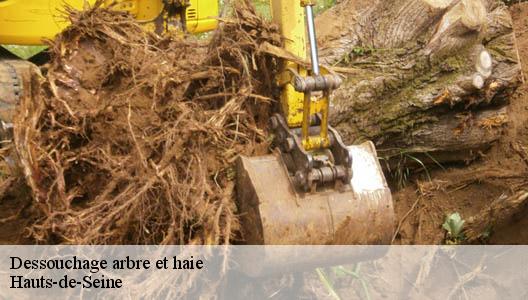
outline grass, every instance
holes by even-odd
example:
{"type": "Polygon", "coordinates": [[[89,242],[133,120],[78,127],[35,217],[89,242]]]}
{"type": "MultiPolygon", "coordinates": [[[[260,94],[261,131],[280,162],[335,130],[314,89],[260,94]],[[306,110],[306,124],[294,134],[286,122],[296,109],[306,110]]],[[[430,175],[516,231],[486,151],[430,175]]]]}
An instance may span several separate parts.
{"type": "MultiPolygon", "coordinates": [[[[404,149],[400,149],[398,154],[393,156],[387,157],[379,156],[379,160],[385,162],[385,166],[392,178],[396,180],[398,188],[404,188],[409,180],[413,172],[411,168],[409,168],[409,161],[419,166],[420,168],[425,174],[427,180],[431,182],[431,177],[428,166],[424,162],[424,161],[416,156],[417,153],[410,152],[404,149]],[[389,162],[392,159],[397,159],[397,165],[392,168],[389,162]]],[[[445,170],[444,166],[437,161],[430,153],[426,152],[420,152],[419,154],[426,156],[429,159],[437,166],[441,169],[445,170]]]]}
{"type": "Polygon", "coordinates": [[[316,269],[316,272],[319,278],[319,279],[326,289],[330,297],[337,300],[343,299],[339,295],[335,288],[335,279],[349,277],[360,282],[362,291],[364,296],[362,299],[370,300],[370,295],[368,286],[367,282],[361,274],[361,264],[359,263],[355,266],[353,271],[343,266],[335,266],[330,268],[330,274],[334,275],[331,276],[325,272],[325,270],[321,268],[316,269]]]}
{"type": "Polygon", "coordinates": [[[260,15],[269,20],[271,19],[271,12],[270,8],[269,1],[265,0],[254,0],[253,2],[255,6],[256,10],[260,15]]]}
{"type": "Polygon", "coordinates": [[[327,276],[323,269],[317,267],[316,272],[321,282],[322,282],[331,297],[337,300],[340,300],[341,298],[338,294],[334,287],[332,280],[327,276]]]}
{"type": "Polygon", "coordinates": [[[321,13],[335,5],[335,0],[319,0],[314,8],[314,12],[316,15],[321,13]]]}
{"type": "MultiPolygon", "coordinates": [[[[267,0],[254,0],[253,2],[258,13],[270,21],[271,17],[270,2],[267,0]]],[[[330,8],[335,5],[335,0],[319,0],[315,6],[314,7],[314,11],[315,15],[319,14],[330,8]]]]}

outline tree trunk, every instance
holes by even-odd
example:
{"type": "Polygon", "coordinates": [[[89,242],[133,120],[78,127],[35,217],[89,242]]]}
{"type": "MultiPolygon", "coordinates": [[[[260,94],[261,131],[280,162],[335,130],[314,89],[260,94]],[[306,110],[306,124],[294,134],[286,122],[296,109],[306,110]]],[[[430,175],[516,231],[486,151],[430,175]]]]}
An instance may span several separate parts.
{"type": "Polygon", "coordinates": [[[487,148],[500,137],[508,120],[507,108],[509,96],[521,82],[520,67],[509,11],[502,2],[493,0],[345,0],[319,16],[316,21],[320,53],[322,62],[346,73],[346,78],[340,89],[334,93],[330,119],[348,144],[370,139],[375,142],[381,156],[390,157],[410,152],[425,153],[429,156],[441,157],[443,161],[468,159],[479,151],[487,148]]]}

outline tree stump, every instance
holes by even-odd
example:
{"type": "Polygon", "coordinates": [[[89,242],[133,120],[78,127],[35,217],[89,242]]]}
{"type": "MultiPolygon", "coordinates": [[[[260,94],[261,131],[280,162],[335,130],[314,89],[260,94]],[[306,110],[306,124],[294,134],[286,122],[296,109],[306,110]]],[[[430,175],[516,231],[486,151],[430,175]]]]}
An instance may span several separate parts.
{"type": "Polygon", "coordinates": [[[317,17],[316,22],[321,61],[345,73],[346,77],[340,89],[334,93],[330,119],[348,144],[374,140],[381,157],[395,157],[405,153],[422,153],[436,161],[457,161],[470,159],[499,139],[508,121],[508,98],[521,81],[521,70],[512,27],[512,21],[507,7],[499,0],[345,0],[317,17]]]}

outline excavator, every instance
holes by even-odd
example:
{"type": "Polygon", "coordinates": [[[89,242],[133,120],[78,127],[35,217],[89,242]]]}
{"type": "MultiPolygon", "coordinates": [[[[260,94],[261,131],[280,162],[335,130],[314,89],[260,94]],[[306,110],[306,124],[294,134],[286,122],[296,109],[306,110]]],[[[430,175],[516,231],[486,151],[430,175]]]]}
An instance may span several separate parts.
{"type": "MultiPolygon", "coordinates": [[[[281,93],[276,112],[269,120],[269,127],[275,149],[272,154],[258,157],[240,156],[236,162],[236,201],[245,243],[253,245],[323,245],[390,244],[393,233],[394,217],[391,194],[377,158],[376,150],[372,142],[349,146],[345,145],[338,131],[330,125],[331,92],[339,88],[343,78],[330,68],[319,63],[314,16],[315,0],[270,0],[272,20],[279,25],[284,41],[284,50],[306,63],[301,65],[298,60],[283,59],[281,72],[277,75],[276,84],[281,93]]],[[[71,0],[0,0],[0,44],[31,45],[42,45],[44,39],[51,39],[69,24],[60,14],[65,5],[80,9],[96,1],[71,0]]],[[[114,0],[104,2],[113,9],[127,11],[152,31],[179,30],[191,33],[211,31],[218,27],[218,0],[114,0]]],[[[24,89],[23,79],[31,65],[29,61],[0,58],[0,118],[2,122],[2,131],[7,132],[12,128],[10,115],[24,89]]]]}

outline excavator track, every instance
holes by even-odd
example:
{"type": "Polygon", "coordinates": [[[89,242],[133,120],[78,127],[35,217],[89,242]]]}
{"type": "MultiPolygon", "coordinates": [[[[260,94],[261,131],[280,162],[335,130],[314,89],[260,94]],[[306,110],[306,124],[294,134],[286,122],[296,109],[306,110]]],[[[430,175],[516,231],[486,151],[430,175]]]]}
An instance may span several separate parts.
{"type": "Polygon", "coordinates": [[[27,89],[29,85],[31,73],[31,69],[38,69],[35,65],[28,61],[12,59],[0,59],[0,138],[3,140],[11,138],[12,134],[13,120],[14,111],[21,98],[27,93],[27,89]]]}

